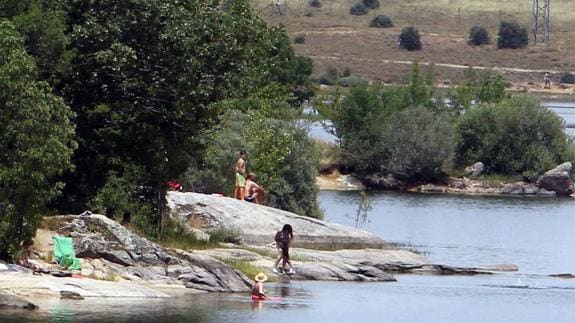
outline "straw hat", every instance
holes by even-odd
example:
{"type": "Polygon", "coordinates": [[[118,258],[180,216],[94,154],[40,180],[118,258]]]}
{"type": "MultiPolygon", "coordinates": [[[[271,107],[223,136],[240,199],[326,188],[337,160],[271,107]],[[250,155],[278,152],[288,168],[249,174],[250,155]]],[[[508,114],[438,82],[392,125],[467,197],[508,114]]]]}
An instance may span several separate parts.
{"type": "Polygon", "coordinates": [[[267,280],[269,278],[263,273],[261,272],[257,274],[254,279],[255,279],[255,281],[259,282],[263,282],[267,280]]]}

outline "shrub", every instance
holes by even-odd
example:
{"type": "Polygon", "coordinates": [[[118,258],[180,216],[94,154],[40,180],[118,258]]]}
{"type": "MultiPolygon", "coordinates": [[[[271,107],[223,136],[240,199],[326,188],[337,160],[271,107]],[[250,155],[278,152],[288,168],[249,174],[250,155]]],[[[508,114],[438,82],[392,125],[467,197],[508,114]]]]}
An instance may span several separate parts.
{"type": "Polygon", "coordinates": [[[399,37],[399,47],[407,50],[410,51],[420,50],[422,46],[419,33],[416,28],[410,26],[403,28],[399,37]]]}
{"type": "Polygon", "coordinates": [[[317,8],[321,8],[322,6],[322,4],[320,0],[310,0],[308,3],[310,7],[317,8]]]}
{"type": "Polygon", "coordinates": [[[294,44],[304,44],[305,42],[305,36],[303,35],[296,35],[294,38],[294,44]]]}
{"type": "Polygon", "coordinates": [[[350,15],[357,15],[355,16],[366,15],[368,12],[368,8],[362,3],[361,2],[354,4],[350,9],[350,15]]]}
{"type": "Polygon", "coordinates": [[[394,174],[395,177],[410,182],[417,181],[438,180],[445,175],[443,169],[450,166],[453,158],[455,145],[452,126],[449,117],[443,114],[435,114],[427,108],[419,107],[412,107],[395,114],[384,134],[384,152],[386,156],[385,169],[388,173],[394,174]]]}
{"type": "Polygon", "coordinates": [[[328,85],[335,85],[337,82],[339,78],[339,73],[335,67],[329,66],[328,65],[326,72],[319,77],[318,82],[318,83],[328,85]]]}
{"type": "Polygon", "coordinates": [[[473,26],[470,30],[469,35],[468,44],[475,46],[479,46],[482,45],[487,44],[490,42],[490,38],[489,33],[484,27],[478,26],[473,26]]]}
{"type": "Polygon", "coordinates": [[[456,127],[456,132],[459,139],[456,148],[456,165],[465,166],[481,160],[492,172],[509,174],[518,173],[530,175],[539,174],[566,160],[573,160],[573,151],[566,134],[563,130],[564,121],[552,111],[540,107],[538,101],[532,98],[522,96],[509,98],[498,103],[481,104],[468,110],[461,118],[456,127]]]}
{"type": "Polygon", "coordinates": [[[349,87],[356,86],[361,84],[366,85],[368,84],[368,81],[361,77],[356,75],[351,75],[349,76],[340,78],[338,82],[338,84],[344,87],[349,87]]]}
{"type": "Polygon", "coordinates": [[[369,27],[382,28],[388,28],[393,27],[393,24],[391,20],[388,16],[382,15],[377,15],[370,21],[369,26],[369,27]]]}
{"type": "Polygon", "coordinates": [[[498,48],[501,49],[507,48],[512,49],[523,48],[527,46],[529,41],[527,32],[526,28],[520,26],[518,22],[501,21],[499,30],[498,39],[498,48]]]}
{"type": "Polygon", "coordinates": [[[362,3],[369,9],[376,9],[380,7],[380,3],[379,0],[362,0],[362,3]]]}
{"type": "Polygon", "coordinates": [[[345,67],[342,73],[342,77],[347,77],[351,75],[351,69],[349,67],[345,67]]]}
{"type": "Polygon", "coordinates": [[[560,82],[560,83],[571,84],[575,84],[575,75],[569,72],[565,72],[561,75],[560,82]]]}

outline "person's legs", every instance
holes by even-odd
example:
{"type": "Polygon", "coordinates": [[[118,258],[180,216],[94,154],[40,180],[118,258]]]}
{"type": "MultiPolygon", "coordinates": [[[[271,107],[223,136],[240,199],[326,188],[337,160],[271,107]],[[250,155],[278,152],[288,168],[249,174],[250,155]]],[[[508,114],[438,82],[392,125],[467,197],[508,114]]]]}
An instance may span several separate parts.
{"type": "Polygon", "coordinates": [[[254,193],[253,195],[255,203],[259,204],[263,204],[264,200],[265,194],[263,190],[259,189],[255,188],[257,189],[254,189],[254,193]]]}
{"type": "Polygon", "coordinates": [[[246,181],[245,176],[239,173],[236,173],[236,187],[234,193],[234,197],[237,199],[244,200],[245,198],[245,189],[246,181]]]}
{"type": "MultiPolygon", "coordinates": [[[[289,253],[288,248],[282,248],[282,260],[283,258],[282,266],[282,270],[285,274],[286,270],[286,265],[289,261],[289,253]]],[[[291,265],[290,266],[291,268],[291,265]]]]}
{"type": "Polygon", "coordinates": [[[278,267],[280,261],[281,261],[283,257],[282,256],[283,253],[282,253],[281,249],[278,248],[278,251],[279,253],[274,264],[274,269],[276,269],[276,272],[278,267]]]}
{"type": "Polygon", "coordinates": [[[245,199],[245,187],[240,186],[238,189],[238,199],[243,200],[245,199]]]}

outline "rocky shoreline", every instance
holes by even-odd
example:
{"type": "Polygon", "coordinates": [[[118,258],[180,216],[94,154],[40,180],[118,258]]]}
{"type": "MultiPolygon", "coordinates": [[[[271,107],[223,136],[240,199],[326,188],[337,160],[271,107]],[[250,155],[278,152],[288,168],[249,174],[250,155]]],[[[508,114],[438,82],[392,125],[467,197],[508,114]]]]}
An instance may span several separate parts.
{"type": "Polygon", "coordinates": [[[53,269],[53,264],[47,262],[53,249],[52,236],[57,234],[73,237],[76,255],[82,260],[82,269],[69,277],[55,277],[49,274],[39,274],[23,268],[13,271],[0,271],[0,306],[34,308],[24,299],[38,295],[79,300],[97,297],[153,298],[173,297],[184,293],[213,292],[249,292],[253,280],[232,267],[231,262],[245,262],[274,277],[271,271],[277,251],[271,243],[276,230],[284,223],[291,223],[296,231],[295,247],[291,249],[292,261],[297,272],[290,280],[369,281],[391,282],[396,280],[395,274],[408,273],[418,274],[459,275],[489,274],[499,271],[518,270],[514,265],[499,265],[481,268],[462,268],[434,263],[423,256],[401,248],[387,244],[384,240],[367,232],[300,216],[287,212],[225,197],[191,193],[169,192],[168,199],[171,217],[197,232],[209,235],[211,229],[221,227],[224,223],[238,231],[239,244],[225,244],[218,248],[202,250],[182,250],[166,248],[140,236],[102,215],[93,214],[89,216],[67,215],[46,218],[42,229],[38,231],[35,241],[35,261],[46,268],[53,269]]]}
{"type": "MultiPolygon", "coordinates": [[[[575,189],[571,174],[572,166],[571,162],[565,162],[541,175],[537,181],[531,183],[522,181],[508,182],[485,180],[481,178],[482,171],[476,171],[473,165],[469,167],[469,176],[455,177],[448,178],[444,183],[438,184],[431,183],[409,186],[403,184],[391,175],[383,177],[372,176],[365,179],[369,187],[385,190],[396,190],[421,193],[443,193],[465,195],[518,195],[541,196],[575,196],[575,189]]],[[[365,190],[366,186],[358,179],[352,175],[343,175],[336,171],[334,173],[318,176],[316,181],[320,190],[365,190]]]]}

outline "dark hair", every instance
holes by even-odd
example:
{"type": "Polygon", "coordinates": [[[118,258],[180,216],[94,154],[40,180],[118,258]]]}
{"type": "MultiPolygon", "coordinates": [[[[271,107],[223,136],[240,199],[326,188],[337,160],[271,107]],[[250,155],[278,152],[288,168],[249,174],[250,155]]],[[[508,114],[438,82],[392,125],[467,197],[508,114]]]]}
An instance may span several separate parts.
{"type": "Polygon", "coordinates": [[[240,152],[241,156],[243,154],[247,154],[246,151],[247,150],[240,150],[239,154],[240,152]]]}
{"type": "Polygon", "coordinates": [[[293,233],[293,230],[291,225],[290,224],[286,224],[282,227],[282,231],[289,232],[289,233],[293,233]]]}

